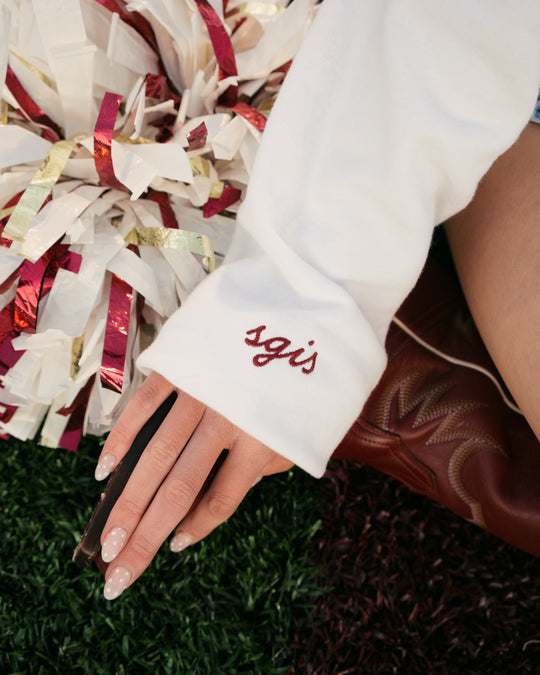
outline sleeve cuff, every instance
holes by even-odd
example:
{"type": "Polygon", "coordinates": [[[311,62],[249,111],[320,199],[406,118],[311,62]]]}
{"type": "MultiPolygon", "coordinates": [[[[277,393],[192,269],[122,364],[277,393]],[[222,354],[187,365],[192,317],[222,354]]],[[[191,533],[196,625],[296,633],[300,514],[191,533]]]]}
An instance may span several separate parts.
{"type": "Polygon", "coordinates": [[[314,301],[301,309],[276,305],[263,308],[243,299],[235,304],[230,301],[232,287],[239,278],[248,284],[243,270],[236,270],[237,265],[230,264],[215,272],[196,289],[181,309],[169,319],[156,340],[138,359],[137,366],[144,372],[157,371],[174,385],[224,416],[241,429],[317,478],[321,476],[332,453],[347,432],[384,369],[386,358],[384,348],[351,299],[336,287],[336,301],[329,311],[327,303],[314,301]],[[229,299],[227,303],[218,301],[226,288],[229,299]],[[361,362],[362,353],[369,354],[369,362],[361,362]]]}

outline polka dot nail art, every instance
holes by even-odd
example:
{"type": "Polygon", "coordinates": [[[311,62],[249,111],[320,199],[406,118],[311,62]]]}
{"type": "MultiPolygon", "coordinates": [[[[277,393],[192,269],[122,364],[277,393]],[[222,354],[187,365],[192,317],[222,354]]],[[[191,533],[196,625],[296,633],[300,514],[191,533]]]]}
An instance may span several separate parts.
{"type": "Polygon", "coordinates": [[[116,599],[126,588],[128,586],[131,579],[131,573],[125,568],[121,566],[115,568],[105,584],[104,593],[104,597],[108,600],[116,599]]]}
{"type": "Polygon", "coordinates": [[[115,457],[111,453],[106,453],[98,464],[95,470],[95,479],[99,481],[103,480],[109,476],[115,465],[116,461],[115,457]]]}
{"type": "Polygon", "coordinates": [[[127,539],[127,533],[122,527],[115,527],[107,536],[103,544],[101,552],[101,556],[104,562],[108,563],[114,560],[119,553],[123,548],[127,539]]]}

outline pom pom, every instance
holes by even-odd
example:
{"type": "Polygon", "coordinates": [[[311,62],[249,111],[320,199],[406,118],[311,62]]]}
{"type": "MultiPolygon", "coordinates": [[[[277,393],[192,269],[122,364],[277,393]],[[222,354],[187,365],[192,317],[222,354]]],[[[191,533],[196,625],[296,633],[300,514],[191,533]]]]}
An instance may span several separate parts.
{"type": "Polygon", "coordinates": [[[108,432],[141,379],[133,362],[194,287],[222,261],[233,231],[236,213],[244,197],[256,149],[285,74],[317,9],[315,0],[263,2],[167,0],[35,0],[31,3],[14,0],[0,8],[0,163],[0,433],[26,440],[41,430],[39,443],[75,450],[83,432],[98,435],[108,432]]]}

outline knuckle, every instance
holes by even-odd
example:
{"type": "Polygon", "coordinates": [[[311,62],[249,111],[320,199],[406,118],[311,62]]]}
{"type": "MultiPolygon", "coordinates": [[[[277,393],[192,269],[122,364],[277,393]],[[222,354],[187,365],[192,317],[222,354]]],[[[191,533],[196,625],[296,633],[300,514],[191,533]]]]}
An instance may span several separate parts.
{"type": "Polygon", "coordinates": [[[185,510],[189,508],[193,502],[197,494],[197,489],[193,482],[188,479],[176,477],[178,478],[172,478],[165,484],[165,497],[167,501],[185,510]]]}
{"type": "Polygon", "coordinates": [[[148,454],[154,464],[161,469],[169,469],[176,459],[178,454],[177,446],[166,438],[158,438],[148,446],[148,454]]]}
{"type": "Polygon", "coordinates": [[[159,547],[151,540],[144,536],[138,535],[134,535],[130,541],[130,548],[132,552],[141,557],[145,559],[152,558],[155,554],[159,547]]]}
{"type": "Polygon", "coordinates": [[[235,427],[229,420],[218,413],[208,408],[205,413],[205,417],[209,423],[208,427],[215,433],[217,432],[219,436],[228,441],[234,437],[235,427]]]}
{"type": "Polygon", "coordinates": [[[214,492],[208,495],[207,509],[211,516],[221,520],[230,517],[234,512],[237,505],[236,500],[226,493],[220,492],[214,492]]]}
{"type": "Polygon", "coordinates": [[[139,408],[143,409],[141,411],[152,413],[156,407],[156,402],[159,396],[159,389],[149,378],[137,391],[134,396],[134,400],[139,408]]]}
{"type": "Polygon", "coordinates": [[[139,518],[141,515],[143,510],[140,504],[133,500],[126,497],[122,496],[118,498],[117,506],[121,514],[130,518],[139,518]]]}

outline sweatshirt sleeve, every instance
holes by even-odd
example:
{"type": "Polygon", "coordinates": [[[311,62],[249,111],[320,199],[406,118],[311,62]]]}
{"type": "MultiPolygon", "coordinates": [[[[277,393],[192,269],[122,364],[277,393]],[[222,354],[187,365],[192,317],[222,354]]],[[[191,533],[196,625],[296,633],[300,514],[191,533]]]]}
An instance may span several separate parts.
{"type": "Polygon", "coordinates": [[[223,265],[202,282],[165,325],[153,345],[140,356],[137,364],[144,372],[155,370],[262,442],[317,477],[323,473],[329,457],[355,419],[385,368],[384,340],[392,316],[415,283],[427,255],[433,228],[469,203],[479,181],[495,159],[514,143],[532,112],[540,81],[540,2],[528,0],[325,0],[284,84],[263,138],[231,248],[223,265]]]}

